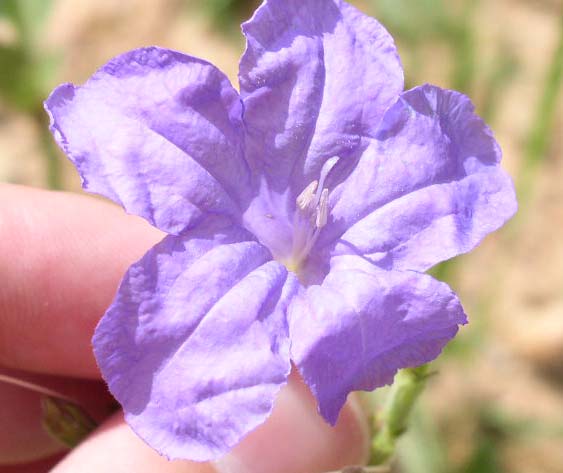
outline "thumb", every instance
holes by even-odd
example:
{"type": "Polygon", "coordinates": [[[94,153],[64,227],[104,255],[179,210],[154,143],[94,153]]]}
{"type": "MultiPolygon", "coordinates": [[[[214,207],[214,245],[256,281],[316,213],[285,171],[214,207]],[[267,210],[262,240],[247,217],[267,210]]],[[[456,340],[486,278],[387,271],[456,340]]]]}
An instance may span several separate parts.
{"type": "Polygon", "coordinates": [[[333,427],[326,423],[316,410],[316,402],[305,383],[297,375],[292,375],[289,385],[279,394],[273,414],[268,421],[253,432],[230,453],[216,463],[218,473],[316,473],[332,471],[350,465],[366,464],[369,449],[367,424],[356,398],[352,397],[342,410],[337,424],[333,427]]]}
{"type": "Polygon", "coordinates": [[[292,376],[290,383],[280,392],[273,412],[268,421],[246,437],[234,450],[213,464],[206,464],[183,461],[167,461],[140,440],[123,421],[121,414],[110,419],[95,433],[74,450],[54,469],[52,473],[68,473],[73,472],[92,473],[101,471],[151,473],[155,471],[166,473],[319,473],[341,468],[347,465],[364,463],[367,459],[368,439],[366,423],[353,399],[346,404],[335,427],[330,426],[317,414],[315,401],[307,388],[299,378],[292,376]]]}

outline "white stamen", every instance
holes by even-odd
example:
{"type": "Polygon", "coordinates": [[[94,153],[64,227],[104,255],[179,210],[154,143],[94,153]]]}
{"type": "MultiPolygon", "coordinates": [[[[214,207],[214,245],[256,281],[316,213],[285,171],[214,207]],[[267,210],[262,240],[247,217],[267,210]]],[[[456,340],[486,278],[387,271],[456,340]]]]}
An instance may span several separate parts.
{"type": "Polygon", "coordinates": [[[316,213],[316,226],[319,230],[326,225],[328,217],[328,198],[329,192],[326,188],[322,190],[318,207],[316,213]]]}
{"type": "Polygon", "coordinates": [[[321,170],[317,191],[316,198],[317,204],[319,203],[322,190],[323,192],[325,180],[329,173],[338,161],[340,159],[337,155],[333,157],[328,159],[324,164],[321,170]]]}
{"type": "Polygon", "coordinates": [[[328,205],[329,189],[324,187],[325,180],[340,158],[336,156],[325,161],[320,172],[319,181],[313,181],[302,191],[296,199],[297,209],[294,216],[293,229],[293,243],[292,253],[288,260],[291,267],[298,270],[303,262],[305,261],[317,240],[323,227],[327,225],[329,210],[328,205]]]}
{"type": "Polygon", "coordinates": [[[316,197],[315,193],[318,184],[316,180],[310,183],[301,193],[296,200],[297,207],[303,212],[312,211],[316,204],[316,197]]]}

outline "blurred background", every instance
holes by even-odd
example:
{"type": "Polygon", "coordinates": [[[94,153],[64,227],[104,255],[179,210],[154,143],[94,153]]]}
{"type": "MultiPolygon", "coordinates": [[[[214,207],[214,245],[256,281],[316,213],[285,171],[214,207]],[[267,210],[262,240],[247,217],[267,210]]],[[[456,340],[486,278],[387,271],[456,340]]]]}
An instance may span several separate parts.
{"type": "MultiPolygon", "coordinates": [[[[428,82],[470,94],[479,112],[492,127],[504,151],[504,166],[516,181],[521,208],[517,217],[470,254],[445,263],[432,271],[458,291],[471,320],[434,366],[439,375],[432,377],[408,432],[402,441],[395,471],[406,473],[563,473],[563,90],[563,0],[352,0],[363,11],[378,18],[396,38],[405,68],[407,87],[428,82]]],[[[82,83],[108,59],[128,49],[154,44],[176,49],[212,61],[236,83],[238,59],[245,48],[238,24],[249,17],[258,2],[247,0],[0,0],[0,181],[80,192],[78,175],[50,138],[41,102],[59,82],[82,83]]]]}

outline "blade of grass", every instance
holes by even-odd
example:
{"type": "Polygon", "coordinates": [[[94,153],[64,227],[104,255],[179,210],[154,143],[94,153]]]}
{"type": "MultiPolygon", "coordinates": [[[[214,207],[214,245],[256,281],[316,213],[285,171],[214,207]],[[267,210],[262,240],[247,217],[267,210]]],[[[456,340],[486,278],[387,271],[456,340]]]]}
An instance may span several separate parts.
{"type": "Polygon", "coordinates": [[[45,98],[51,85],[50,81],[56,68],[57,58],[40,52],[38,43],[43,24],[52,6],[52,0],[0,0],[0,14],[10,20],[18,30],[18,43],[12,46],[0,46],[0,97],[7,103],[31,116],[39,131],[40,141],[47,163],[47,173],[46,180],[49,187],[53,189],[62,189],[62,182],[60,170],[60,159],[56,148],[48,130],[48,123],[46,115],[42,108],[42,102],[45,98]]]}
{"type": "MultiPolygon", "coordinates": [[[[529,199],[532,189],[535,175],[538,167],[546,158],[554,135],[552,134],[555,123],[558,101],[563,82],[563,14],[560,18],[559,39],[552,59],[548,69],[543,92],[534,115],[534,121],[527,140],[522,168],[519,178],[517,187],[519,191],[520,202],[524,203],[529,199]]],[[[560,132],[555,134],[560,137],[560,132]]]]}
{"type": "Polygon", "coordinates": [[[477,0],[466,0],[464,4],[463,12],[454,19],[450,20],[448,25],[445,25],[446,34],[449,36],[450,43],[453,50],[454,62],[454,66],[451,78],[451,86],[453,89],[464,93],[470,95],[474,83],[476,67],[475,38],[473,25],[475,9],[477,4],[477,0]]]}
{"type": "Polygon", "coordinates": [[[509,83],[516,77],[519,67],[517,60],[512,50],[508,46],[503,45],[496,57],[490,73],[484,85],[484,92],[481,104],[481,117],[490,125],[494,122],[500,100],[509,83]]]}

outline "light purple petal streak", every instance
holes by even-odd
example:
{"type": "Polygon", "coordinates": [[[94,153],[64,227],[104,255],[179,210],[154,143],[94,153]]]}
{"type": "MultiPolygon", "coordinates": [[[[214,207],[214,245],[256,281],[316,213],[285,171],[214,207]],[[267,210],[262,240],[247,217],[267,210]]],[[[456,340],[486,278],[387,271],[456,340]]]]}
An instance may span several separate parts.
{"type": "Polygon", "coordinates": [[[457,333],[458,325],[467,321],[458,299],[448,286],[427,275],[414,272],[390,271],[382,270],[357,256],[342,256],[334,259],[330,273],[321,285],[311,286],[294,298],[290,306],[289,317],[292,358],[318,400],[319,411],[328,422],[334,424],[348,394],[355,390],[370,390],[391,383],[398,368],[421,365],[434,359],[450,339],[457,333]]]}
{"type": "Polygon", "coordinates": [[[124,207],[127,212],[141,216],[157,227],[169,233],[178,233],[199,219],[207,212],[226,214],[235,217],[240,214],[239,199],[248,182],[248,170],[243,155],[242,106],[237,93],[222,72],[206,62],[174,51],[154,47],[131,51],[112,60],[100,69],[81,87],[68,84],[58,87],[47,100],[45,106],[51,117],[51,129],[57,141],[79,170],[85,190],[106,196],[124,207]]]}
{"type": "Polygon", "coordinates": [[[269,251],[244,230],[218,218],[210,218],[191,231],[178,236],[168,236],[128,270],[114,302],[98,326],[93,341],[97,360],[111,391],[124,408],[127,421],[140,437],[169,458],[186,458],[202,461],[221,456],[269,415],[277,392],[284,383],[290,370],[289,347],[285,309],[297,286],[295,277],[271,258],[269,251]]]}

